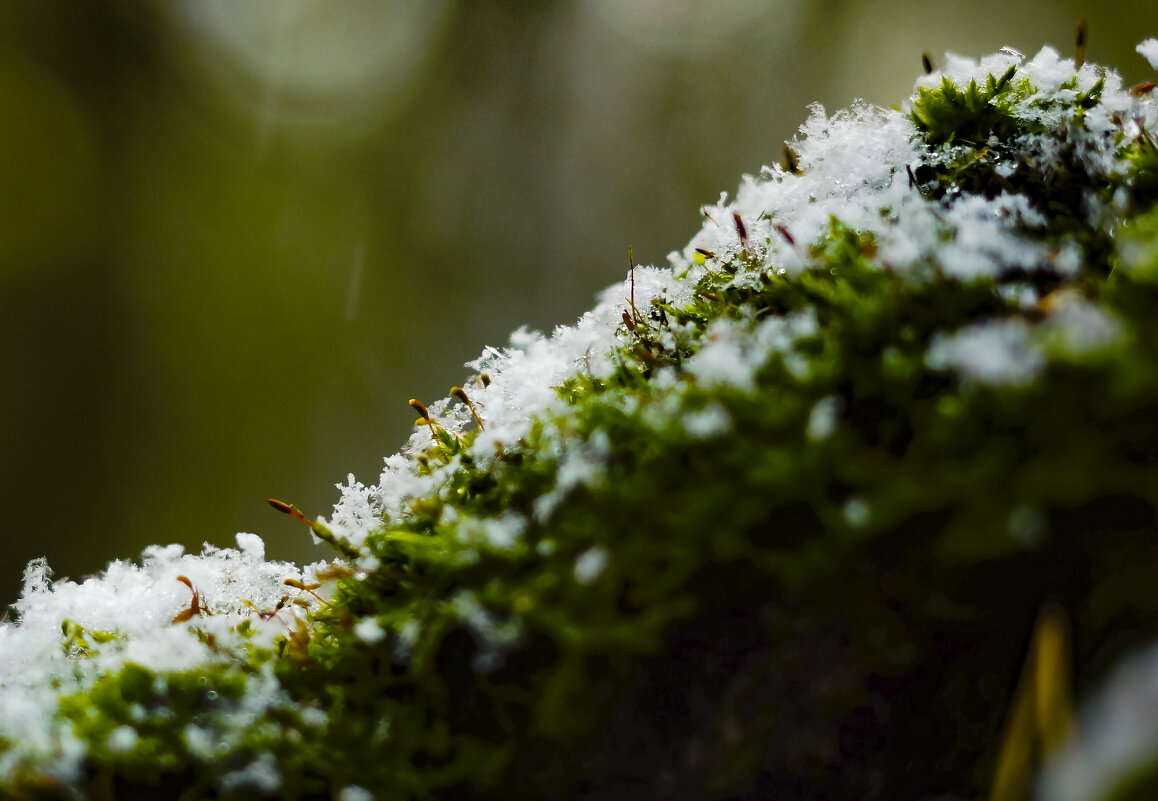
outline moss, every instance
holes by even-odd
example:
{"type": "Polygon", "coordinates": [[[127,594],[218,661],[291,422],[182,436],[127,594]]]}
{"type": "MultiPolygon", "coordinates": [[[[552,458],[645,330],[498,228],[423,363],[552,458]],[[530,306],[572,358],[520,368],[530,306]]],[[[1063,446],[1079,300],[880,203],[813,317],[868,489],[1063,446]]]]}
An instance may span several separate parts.
{"type": "Polygon", "coordinates": [[[1027,78],[1012,80],[1017,68],[1013,65],[999,77],[989,75],[983,88],[973,79],[964,87],[959,87],[946,75],[937,89],[920,88],[909,115],[933,145],[961,142],[974,147],[983,146],[991,137],[1007,141],[1027,132],[1027,126],[1013,112],[1013,106],[1033,95],[1034,89],[1027,78]]]}
{"type": "MultiPolygon", "coordinates": [[[[932,260],[902,274],[882,258],[876,236],[833,217],[826,234],[802,247],[806,268],[794,274],[764,267],[748,242],[731,257],[703,256],[705,270],[688,302],[657,300],[625,318],[610,375],[580,369],[556,388],[561,404],[494,459],[477,458],[475,430],[459,436],[436,424],[420,471],[448,473],[446,485],[369,534],[364,551],[376,564],[365,576],[343,572],[328,603],[269,649],[254,644],[201,671],[163,674],[129,664],[96,680],[91,692],[61,698],[61,711],[87,749],[83,792],[110,797],[330,798],[352,784],[386,798],[578,798],[587,797],[760,798],[977,796],[985,789],[1035,611],[1048,598],[1058,599],[1077,621],[1078,685],[1087,687],[1126,646],[1158,633],[1158,595],[1145,588],[1119,600],[1107,589],[1158,555],[1158,331],[1152,141],[1117,141],[1118,173],[1098,174],[1069,147],[1050,165],[1023,156],[1028,137],[1065,137],[1099,101],[1101,86],[1052,94],[1063,123],[1052,129],[1015,111],[1021,104],[1043,102],[1012,70],[984,81],[920,91],[910,114],[927,149],[913,179],[929,206],[946,205],[954,194],[1024,194],[1047,221],[1025,231],[1036,241],[1076,247],[1082,267],[1069,273],[1048,262],[971,280],[948,278],[932,260]],[[1031,381],[991,385],[934,363],[928,355],[938,335],[992,320],[1022,321],[1042,332],[1046,364],[1031,381]],[[751,385],[703,380],[689,364],[725,329],[744,342],[779,337],[754,363],[751,385]],[[1074,349],[1052,324],[1069,303],[1098,307],[1122,327],[1112,346],[1074,349]],[[601,454],[597,475],[561,490],[561,463],[586,447],[601,454]],[[526,525],[514,543],[488,540],[480,527],[514,512],[526,525]],[[1086,213],[1086,197],[1106,203],[1126,192],[1115,226],[1086,213]],[[270,756],[279,781],[272,790],[246,768],[270,756]],[[1014,299],[1021,283],[1055,299],[1026,306],[1014,299]],[[698,413],[726,421],[706,434],[687,424],[698,413]],[[381,640],[358,635],[367,619],[385,632],[381,640]]],[[[12,777],[8,793],[52,796],[32,771],[12,777]]],[[[66,630],[79,654],[107,633],[66,630]]]]}

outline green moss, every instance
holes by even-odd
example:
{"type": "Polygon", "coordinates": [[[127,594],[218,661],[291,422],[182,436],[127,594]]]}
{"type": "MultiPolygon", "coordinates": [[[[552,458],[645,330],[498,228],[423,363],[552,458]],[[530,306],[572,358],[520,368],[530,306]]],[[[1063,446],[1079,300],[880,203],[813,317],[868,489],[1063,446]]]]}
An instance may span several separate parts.
{"type": "MultiPolygon", "coordinates": [[[[88,748],[87,781],[95,796],[146,787],[163,797],[253,797],[261,788],[227,779],[266,754],[277,767],[280,798],[331,798],[349,783],[372,789],[382,798],[569,798],[673,792],[679,797],[896,798],[983,793],[1031,621],[1044,599],[1060,598],[1078,622],[1079,685],[1087,685],[1128,644],[1158,632],[1158,597],[1147,589],[1117,602],[1107,590],[1135,565],[1158,557],[1158,331],[1152,143],[1119,143],[1125,170],[1095,179],[1072,151],[1062,150],[1062,168],[1022,160],[1012,172],[995,169],[1027,136],[1065,136],[1013,113],[1035,90],[1011,71],[984,82],[920,91],[910,115],[930,147],[916,180],[931,205],[955,192],[1024,194],[1049,220],[1033,237],[1077,247],[1085,266],[1072,276],[1039,264],[999,278],[950,280],[932,262],[902,275],[881,260],[874,236],[833,218],[825,236],[806,246],[806,270],[753,272],[754,258],[709,259],[690,302],[658,300],[624,325],[610,376],[581,370],[556,387],[563,406],[493,461],[474,457],[475,431],[459,437],[437,426],[422,471],[454,465],[447,485],[369,535],[366,548],[378,563],[365,577],[345,576],[309,626],[288,629],[272,649],[255,647],[199,671],[156,675],[131,664],[98,680],[90,693],[62,698],[61,711],[88,748]],[[1021,280],[1096,305],[1119,321],[1125,333],[1110,347],[1076,351],[1047,340],[1048,362],[1035,381],[993,386],[929,364],[928,349],[938,334],[985,320],[1014,319],[1045,324],[1055,312],[1045,303],[1024,310],[1006,290],[1021,280]],[[754,371],[752,387],[702,381],[687,364],[724,320],[751,337],[779,325],[783,340],[754,371]],[[568,451],[597,450],[603,469],[590,481],[553,496],[568,451]],[[1120,228],[1105,227],[1082,210],[1083,197],[1111,200],[1120,189],[1130,195],[1120,228]],[[516,543],[495,543],[479,533],[485,522],[513,513],[528,521],[516,543]],[[686,425],[690,416],[721,413],[728,425],[706,436],[686,425]],[[196,730],[229,745],[228,751],[198,750],[196,730]],[[380,641],[358,636],[357,627],[371,619],[386,633],[380,641]]],[[[1075,126],[1097,102],[1101,86],[1077,95],[1075,83],[1064,115],[1075,126]]],[[[68,645],[82,653],[108,635],[74,628],[68,645]]],[[[11,791],[36,796],[33,776],[18,776],[11,791]]]]}
{"type": "Polygon", "coordinates": [[[989,75],[984,87],[971,80],[964,88],[958,87],[946,76],[938,89],[920,88],[910,113],[912,120],[934,145],[958,142],[980,148],[992,137],[1002,140],[1009,140],[1027,132],[1027,127],[1012,111],[1014,106],[1035,92],[1028,79],[1012,80],[1017,69],[1014,64],[1000,77],[989,75]]]}

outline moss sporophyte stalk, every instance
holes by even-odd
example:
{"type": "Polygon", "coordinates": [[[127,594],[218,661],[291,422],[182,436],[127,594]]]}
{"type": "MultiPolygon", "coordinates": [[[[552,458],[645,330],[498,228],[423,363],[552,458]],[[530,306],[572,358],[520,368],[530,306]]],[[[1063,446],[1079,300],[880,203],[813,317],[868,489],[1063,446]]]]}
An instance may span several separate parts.
{"type": "MultiPolygon", "coordinates": [[[[469,365],[473,373],[444,400],[411,403],[416,430],[372,487],[349,479],[330,518],[314,520],[281,500],[270,504],[301,521],[336,557],[304,567],[266,560],[260,537],[239,533],[236,548],[156,546],[83,582],[54,581],[43,559],[29,564],[13,621],[0,625],[0,795],[19,798],[558,799],[601,798],[819,799],[1022,798],[1102,800],[1141,797],[1158,781],[1158,724],[1137,710],[1152,709],[1158,658],[1145,649],[1158,635],[1158,151],[1158,103],[1146,85],[1124,88],[1116,73],[1044,50],[1029,59],[1010,49],[976,61],[953,56],[918,79],[915,95],[893,110],[858,103],[831,116],[816,105],[780,164],[744,178],[737,195],[703,207],[703,226],[665,268],[636,266],[576,323],[543,335],[522,329],[469,365]],[[1089,700],[1074,724],[1068,699],[1089,700]]],[[[1158,40],[1138,49],[1158,61],[1158,40]]]]}

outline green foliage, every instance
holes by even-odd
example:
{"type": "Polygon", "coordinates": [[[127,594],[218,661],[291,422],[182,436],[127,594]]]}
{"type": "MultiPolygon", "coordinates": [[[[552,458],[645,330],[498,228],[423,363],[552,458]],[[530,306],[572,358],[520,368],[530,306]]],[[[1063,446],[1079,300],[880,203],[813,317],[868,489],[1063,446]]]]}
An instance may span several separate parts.
{"type": "MultiPolygon", "coordinates": [[[[1049,219],[1033,236],[1078,247],[1085,267],[1072,275],[1029,264],[1025,274],[961,282],[941,276],[935,263],[902,277],[879,258],[875,237],[833,218],[798,275],[761,271],[746,248],[728,261],[707,256],[692,301],[659,300],[625,320],[611,376],[580,371],[556,388],[565,409],[539,419],[526,439],[485,463],[472,454],[477,431],[459,437],[434,424],[422,472],[453,466],[448,485],[369,535],[366,547],[378,564],[364,576],[342,574],[330,602],[268,650],[257,647],[204,671],[155,675],[133,665],[98,679],[92,693],[63,697],[60,708],[88,749],[89,786],[112,797],[139,787],[163,796],[331,798],[348,784],[371,788],[381,798],[571,798],[637,789],[642,796],[687,787],[687,797],[898,798],[983,793],[1029,627],[1043,601],[1055,597],[1078,618],[1079,685],[1088,684],[1128,644],[1158,632],[1158,598],[1147,583],[1126,599],[1111,588],[1158,555],[1154,538],[1158,500],[1158,251],[1158,210],[1150,208],[1154,147],[1149,141],[1118,143],[1128,170],[1096,180],[1071,152],[1051,174],[1028,160],[1004,175],[995,169],[1020,137],[1052,134],[1012,112],[1034,89],[1011,71],[985,82],[920,91],[911,116],[932,150],[917,179],[929,204],[954,191],[1025,194],[1049,219]],[[1047,338],[1048,364],[1036,381],[993,386],[929,364],[927,353],[937,334],[984,320],[1019,319],[1045,325],[1069,303],[1092,303],[1121,323],[1124,333],[1110,348],[1076,349],[1047,338]],[[754,369],[752,387],[706,382],[687,364],[724,322],[751,338],[769,330],[782,339],[754,369]],[[1132,198],[1128,221],[1112,232],[1081,211],[1084,192],[1108,199],[1121,190],[1132,198]],[[564,492],[557,482],[567,453],[586,448],[600,453],[600,474],[564,492]],[[276,791],[227,777],[270,755],[281,780],[276,791]],[[1033,281],[1053,299],[1024,309],[1007,290],[1018,281],[1033,281]],[[512,542],[489,538],[485,528],[513,512],[528,522],[512,542]],[[227,751],[199,751],[188,727],[229,739],[227,751]],[[705,434],[687,421],[705,413],[726,422],[705,434]],[[364,636],[368,620],[383,636],[364,636]]],[[[1100,85],[1065,108],[1074,124],[1097,101],[1100,85]]],[[[69,648],[112,635],[73,629],[69,648]]]]}
{"type": "Polygon", "coordinates": [[[946,76],[937,89],[920,88],[910,114],[914,123],[935,144],[959,142],[976,147],[982,146],[992,137],[1001,140],[1008,140],[1026,132],[1026,125],[1012,113],[1013,106],[1033,94],[1033,88],[1026,78],[1016,81],[1012,80],[1017,68],[1014,64],[999,79],[990,74],[983,89],[973,80],[962,90],[946,76]]]}

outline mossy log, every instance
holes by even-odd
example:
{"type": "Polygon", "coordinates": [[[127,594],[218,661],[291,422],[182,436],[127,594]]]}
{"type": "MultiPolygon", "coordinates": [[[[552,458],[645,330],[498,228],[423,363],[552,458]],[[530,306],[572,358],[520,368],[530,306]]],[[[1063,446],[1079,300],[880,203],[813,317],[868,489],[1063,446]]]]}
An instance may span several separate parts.
{"type": "MultiPolygon", "coordinates": [[[[636,267],[577,325],[545,337],[518,331],[507,350],[489,349],[447,400],[414,406],[416,433],[373,488],[350,482],[331,519],[314,521],[279,502],[338,552],[336,560],[304,569],[265,561],[257,537],[239,536],[239,550],[151,549],[140,568],[119,563],[87,583],[51,582],[43,562],[31,565],[16,620],[0,631],[5,699],[27,694],[32,708],[0,718],[0,792],[18,798],[557,799],[907,799],[985,796],[1008,749],[1007,726],[1040,610],[1050,608],[1072,628],[1073,650],[1035,668],[1060,680],[1054,694],[1086,694],[1129,649],[1158,638],[1158,146],[1158,111],[1150,93],[1123,89],[1116,74],[1043,51],[1031,60],[1009,51],[975,62],[953,58],[899,109],[814,110],[786,161],[746,180],[735,200],[704,208],[704,227],[666,269],[636,267]]],[[[1056,734],[1039,726],[1013,732],[1027,744],[1026,776],[1037,769],[1056,734]]]]}

